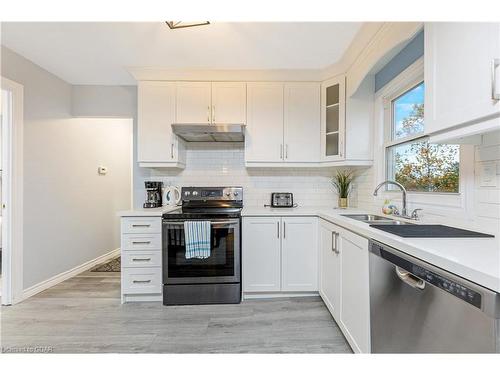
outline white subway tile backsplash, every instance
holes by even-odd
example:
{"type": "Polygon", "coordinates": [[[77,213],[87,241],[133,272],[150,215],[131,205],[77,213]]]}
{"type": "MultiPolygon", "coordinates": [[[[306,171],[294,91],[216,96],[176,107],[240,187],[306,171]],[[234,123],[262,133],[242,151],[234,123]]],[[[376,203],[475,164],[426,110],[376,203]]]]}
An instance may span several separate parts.
{"type": "Polygon", "coordinates": [[[156,180],[163,181],[165,185],[190,186],[224,186],[228,185],[240,186],[244,187],[244,206],[261,206],[270,202],[270,193],[275,192],[292,192],[294,196],[294,201],[302,206],[312,206],[333,207],[337,206],[337,196],[331,184],[332,170],[316,168],[312,169],[282,168],[245,169],[244,156],[244,146],[240,143],[192,143],[187,146],[186,168],[181,171],[152,169],[150,177],[144,178],[144,180],[156,180]]]}

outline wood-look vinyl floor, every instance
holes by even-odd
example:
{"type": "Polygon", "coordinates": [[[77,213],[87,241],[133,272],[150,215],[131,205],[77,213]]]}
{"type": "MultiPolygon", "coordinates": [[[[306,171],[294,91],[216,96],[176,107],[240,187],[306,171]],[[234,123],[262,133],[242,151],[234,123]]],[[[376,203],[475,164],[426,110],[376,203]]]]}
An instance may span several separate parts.
{"type": "Polygon", "coordinates": [[[0,344],[3,352],[30,351],[45,351],[59,353],[351,353],[351,349],[320,298],[316,297],[245,301],[238,305],[209,305],[164,307],[161,303],[136,303],[120,304],[120,274],[85,272],[14,306],[1,306],[0,344]]]}

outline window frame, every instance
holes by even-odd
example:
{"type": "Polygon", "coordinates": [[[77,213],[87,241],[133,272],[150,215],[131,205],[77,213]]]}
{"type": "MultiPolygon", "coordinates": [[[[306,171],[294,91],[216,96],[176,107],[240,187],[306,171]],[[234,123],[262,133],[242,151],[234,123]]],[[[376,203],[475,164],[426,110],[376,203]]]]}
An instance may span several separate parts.
{"type": "MultiPolygon", "coordinates": [[[[408,77],[404,77],[403,73],[394,78],[392,82],[396,84],[394,88],[388,90],[389,93],[383,97],[383,105],[384,109],[383,114],[384,127],[383,132],[384,146],[384,170],[385,180],[394,179],[393,174],[391,151],[395,147],[400,145],[407,144],[418,141],[423,141],[428,140],[429,136],[425,133],[425,122],[423,131],[401,138],[393,139],[394,133],[394,122],[395,116],[393,102],[414,88],[425,82],[424,77],[423,66],[412,75],[408,77]]],[[[458,192],[436,192],[414,191],[408,191],[408,194],[435,195],[460,195],[463,189],[462,178],[463,169],[459,166],[459,188],[458,192]]],[[[459,148],[459,165],[462,164],[462,147],[459,148]]],[[[398,190],[392,186],[386,186],[386,191],[398,190]]]]}
{"type": "MultiPolygon", "coordinates": [[[[401,138],[394,142],[389,139],[392,123],[388,121],[387,112],[390,99],[398,97],[402,93],[424,80],[424,60],[422,56],[383,87],[375,93],[374,114],[374,132],[375,140],[373,152],[374,161],[373,168],[372,190],[381,181],[387,180],[388,172],[386,148],[396,144],[428,137],[424,129],[424,135],[413,135],[409,137],[401,138]]],[[[466,144],[460,146],[459,193],[439,192],[429,192],[407,191],[409,209],[416,208],[424,208],[426,213],[441,216],[445,213],[451,215],[462,215],[466,217],[473,210],[474,172],[474,146],[466,144]]],[[[387,186],[378,197],[372,197],[374,207],[379,207],[386,198],[391,199],[397,205],[401,205],[401,195],[399,190],[394,190],[387,186]]],[[[427,107],[432,104],[425,97],[424,102],[427,107]]]]}

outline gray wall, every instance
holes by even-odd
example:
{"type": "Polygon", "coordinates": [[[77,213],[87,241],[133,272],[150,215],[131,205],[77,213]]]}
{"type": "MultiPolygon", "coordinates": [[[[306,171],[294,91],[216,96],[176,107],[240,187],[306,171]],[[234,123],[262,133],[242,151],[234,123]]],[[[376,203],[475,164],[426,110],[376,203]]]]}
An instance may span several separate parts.
{"type": "Polygon", "coordinates": [[[129,208],[131,200],[131,172],[132,120],[72,118],[72,86],[21,56],[2,46],[1,53],[1,76],[24,85],[24,208],[23,217],[24,241],[23,267],[25,289],[84,263],[119,247],[119,229],[116,211],[129,208]],[[100,165],[108,166],[109,172],[106,176],[99,176],[96,169],[100,165]]]}
{"type": "Polygon", "coordinates": [[[142,168],[138,167],[137,158],[137,86],[112,86],[90,85],[74,85],[72,92],[72,115],[76,117],[100,117],[123,118],[133,118],[133,140],[134,144],[133,149],[134,160],[133,167],[133,205],[137,208],[141,207],[144,202],[144,180],[150,177],[150,169],[142,168]]]}
{"type": "Polygon", "coordinates": [[[375,75],[375,91],[379,90],[393,79],[409,66],[421,57],[424,53],[424,31],[421,31],[392,59],[375,75]]]}

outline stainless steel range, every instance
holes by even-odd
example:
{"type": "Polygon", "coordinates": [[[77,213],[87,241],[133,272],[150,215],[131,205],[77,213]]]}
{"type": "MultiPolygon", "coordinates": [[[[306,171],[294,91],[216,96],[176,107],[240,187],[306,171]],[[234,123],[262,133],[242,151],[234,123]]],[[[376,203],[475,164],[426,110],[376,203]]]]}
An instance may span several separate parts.
{"type": "Polygon", "coordinates": [[[163,215],[163,305],[236,303],[240,303],[241,299],[241,210],[243,206],[243,189],[239,187],[183,187],[181,191],[182,199],[182,207],[176,210],[163,215]],[[188,256],[186,241],[186,225],[198,221],[210,221],[209,250],[206,257],[198,258],[188,256]]]}

